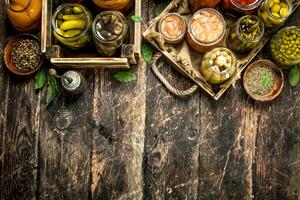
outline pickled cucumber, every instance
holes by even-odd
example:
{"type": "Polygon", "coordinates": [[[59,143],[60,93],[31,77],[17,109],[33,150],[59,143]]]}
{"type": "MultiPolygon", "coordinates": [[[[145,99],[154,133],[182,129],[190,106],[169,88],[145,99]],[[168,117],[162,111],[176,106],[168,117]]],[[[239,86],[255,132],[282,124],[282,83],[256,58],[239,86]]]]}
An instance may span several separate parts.
{"type": "Polygon", "coordinates": [[[63,15],[63,20],[73,20],[84,19],[84,14],[71,14],[67,15],[63,15]]]}
{"type": "Polygon", "coordinates": [[[59,28],[62,30],[67,31],[65,30],[78,29],[84,29],[85,27],[85,21],[83,20],[69,20],[65,21],[61,24],[59,28]]]}

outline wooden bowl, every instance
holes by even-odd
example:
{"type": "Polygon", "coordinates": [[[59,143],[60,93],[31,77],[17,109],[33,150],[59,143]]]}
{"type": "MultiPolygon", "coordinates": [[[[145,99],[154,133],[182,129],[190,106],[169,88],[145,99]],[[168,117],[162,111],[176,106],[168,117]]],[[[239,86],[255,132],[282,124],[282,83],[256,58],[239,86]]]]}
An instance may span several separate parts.
{"type": "Polygon", "coordinates": [[[30,76],[36,73],[41,67],[43,63],[43,56],[41,52],[40,57],[40,61],[38,65],[35,69],[31,70],[21,70],[16,67],[15,66],[12,60],[11,54],[13,46],[13,45],[21,39],[32,39],[38,42],[39,45],[40,43],[40,39],[34,35],[26,33],[22,34],[19,34],[11,38],[7,43],[4,50],[4,62],[8,70],[15,75],[24,77],[26,76],[30,76]]]}
{"type": "Polygon", "coordinates": [[[249,96],[255,100],[262,102],[265,102],[273,100],[277,97],[279,96],[282,91],[284,84],[284,76],[283,72],[276,64],[269,60],[263,59],[254,62],[248,66],[248,67],[245,71],[243,78],[243,84],[246,91],[249,96]],[[262,64],[267,67],[271,68],[275,73],[277,76],[277,80],[275,85],[271,91],[267,95],[263,95],[263,96],[253,94],[248,87],[246,83],[247,83],[248,77],[250,70],[258,66],[262,65],[262,64]]]}

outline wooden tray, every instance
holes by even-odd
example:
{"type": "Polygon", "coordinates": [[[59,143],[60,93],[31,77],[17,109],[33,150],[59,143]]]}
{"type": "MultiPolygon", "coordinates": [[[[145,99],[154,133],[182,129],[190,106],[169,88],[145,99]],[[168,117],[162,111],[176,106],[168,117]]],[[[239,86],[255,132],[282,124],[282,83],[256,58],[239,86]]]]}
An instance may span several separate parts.
{"type": "MultiPolygon", "coordinates": [[[[51,22],[52,14],[55,10],[58,5],[58,0],[42,0],[43,6],[42,18],[41,39],[41,44],[42,52],[46,54],[46,58],[50,59],[51,63],[56,66],[60,68],[126,68],[130,68],[130,64],[137,64],[140,55],[141,33],[141,23],[136,23],[131,20],[130,16],[134,15],[141,16],[141,4],[142,0],[135,0],[135,7],[132,12],[127,15],[127,17],[130,29],[130,33],[129,44],[123,44],[120,53],[120,57],[100,57],[96,50],[94,46],[89,46],[79,52],[69,50],[65,48],[63,49],[56,40],[53,36],[51,22]]],[[[86,0],[88,5],[82,4],[92,11],[93,4],[90,0],[86,0]]],[[[92,12],[94,18],[98,13],[96,12],[92,12]]]]}
{"type": "MultiPolygon", "coordinates": [[[[208,94],[216,100],[218,100],[230,86],[234,84],[239,78],[241,73],[252,60],[261,50],[265,44],[269,41],[274,33],[278,30],[278,27],[270,30],[267,30],[261,42],[253,49],[247,54],[240,55],[238,54],[236,55],[238,60],[238,66],[237,75],[219,86],[215,86],[208,83],[204,81],[199,69],[201,59],[199,59],[199,64],[188,69],[178,62],[175,59],[168,51],[162,49],[158,44],[152,37],[154,37],[150,33],[153,29],[157,29],[158,24],[160,19],[165,15],[171,12],[177,12],[179,7],[184,6],[186,7],[187,1],[183,0],[173,0],[163,12],[157,17],[151,21],[149,26],[147,30],[143,33],[143,37],[147,40],[166,57],[179,72],[188,77],[204,90],[208,94]]],[[[154,70],[154,73],[160,78],[164,84],[172,93],[176,94],[180,92],[173,92],[170,87],[169,83],[165,84],[166,80],[162,80],[163,79],[161,74],[157,74],[159,73],[157,69],[154,70]]],[[[234,23],[233,19],[228,17],[229,16],[224,16],[227,24],[227,32],[225,38],[229,32],[229,29],[234,23]]],[[[203,54],[198,53],[189,48],[191,55],[203,56],[203,54]]],[[[195,91],[195,86],[193,90],[192,87],[189,92],[182,92],[188,94],[192,92],[190,91],[195,91]]],[[[293,12],[298,5],[294,4],[293,7],[293,12]]],[[[222,46],[227,46],[225,39],[222,46]]]]}

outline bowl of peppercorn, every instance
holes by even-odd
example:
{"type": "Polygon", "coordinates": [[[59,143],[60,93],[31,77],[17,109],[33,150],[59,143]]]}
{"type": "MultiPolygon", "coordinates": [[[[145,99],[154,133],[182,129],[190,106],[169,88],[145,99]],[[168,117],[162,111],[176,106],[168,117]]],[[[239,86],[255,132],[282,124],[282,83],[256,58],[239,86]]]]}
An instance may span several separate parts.
{"type": "Polygon", "coordinates": [[[39,38],[31,34],[26,33],[22,34],[19,34],[11,38],[7,43],[4,50],[4,61],[7,68],[10,72],[18,76],[29,76],[35,74],[39,70],[43,63],[43,55],[40,49],[40,42],[39,38]]]}

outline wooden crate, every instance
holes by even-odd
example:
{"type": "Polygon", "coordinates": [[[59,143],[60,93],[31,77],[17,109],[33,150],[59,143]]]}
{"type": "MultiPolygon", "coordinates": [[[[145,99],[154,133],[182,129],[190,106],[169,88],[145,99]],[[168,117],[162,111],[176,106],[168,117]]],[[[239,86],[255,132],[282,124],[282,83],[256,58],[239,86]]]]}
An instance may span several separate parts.
{"type": "MultiPolygon", "coordinates": [[[[236,76],[235,76],[219,86],[215,86],[210,84],[203,80],[199,70],[200,64],[191,68],[187,69],[181,63],[177,62],[173,56],[166,50],[163,50],[153,38],[153,34],[149,34],[154,30],[158,31],[157,28],[159,22],[162,17],[171,12],[177,12],[179,7],[187,7],[188,5],[183,4],[188,4],[186,0],[173,0],[163,12],[157,17],[151,21],[149,26],[145,32],[143,33],[143,37],[148,41],[166,57],[177,70],[200,86],[200,88],[216,100],[218,100],[230,86],[234,84],[239,78],[241,73],[254,58],[262,49],[266,43],[270,40],[272,36],[278,29],[278,27],[266,31],[264,36],[261,42],[253,49],[247,54],[241,55],[237,54],[237,62],[238,68],[236,76]]],[[[227,32],[225,38],[229,32],[229,28],[233,25],[234,21],[228,17],[224,16],[227,24],[227,32]]],[[[203,54],[198,53],[189,48],[189,51],[198,56],[203,56],[203,54]]],[[[298,5],[295,3],[293,6],[293,12],[298,5]]],[[[221,46],[226,46],[226,39],[221,46]]]]}
{"type": "MultiPolygon", "coordinates": [[[[141,16],[141,6],[142,0],[135,0],[135,8],[126,17],[128,21],[129,25],[129,44],[122,44],[121,50],[118,57],[101,57],[97,52],[95,46],[89,46],[81,51],[71,51],[66,48],[62,48],[54,37],[52,33],[52,29],[51,22],[52,14],[55,10],[58,5],[57,0],[42,0],[43,2],[42,22],[41,35],[41,45],[42,51],[50,61],[54,65],[59,68],[126,68],[130,68],[130,64],[136,64],[140,56],[141,32],[141,23],[136,23],[131,20],[130,16],[134,15],[141,16]]],[[[87,6],[87,8],[92,10],[93,5],[90,0],[88,0],[90,7],[87,6]]],[[[95,17],[97,13],[93,11],[93,17],[95,17]]]]}

